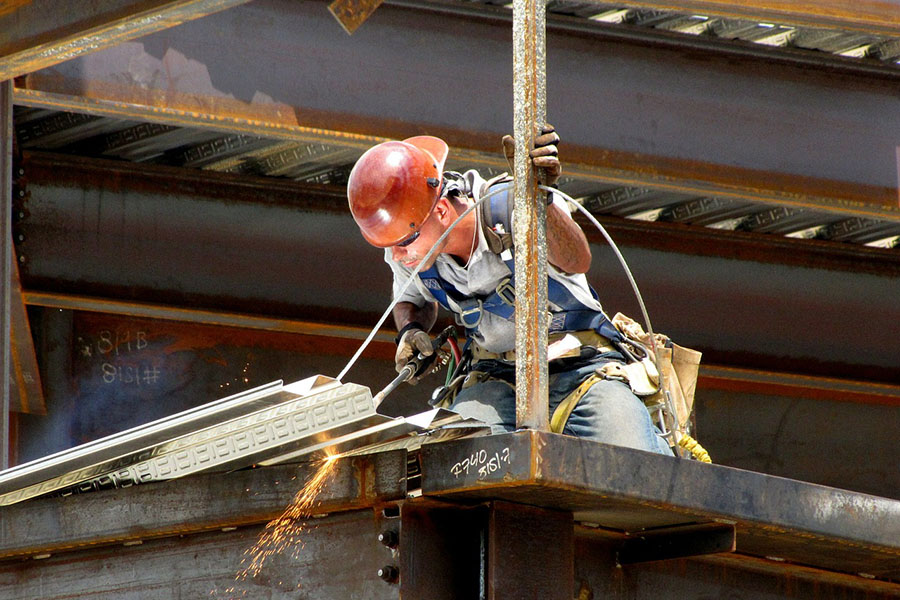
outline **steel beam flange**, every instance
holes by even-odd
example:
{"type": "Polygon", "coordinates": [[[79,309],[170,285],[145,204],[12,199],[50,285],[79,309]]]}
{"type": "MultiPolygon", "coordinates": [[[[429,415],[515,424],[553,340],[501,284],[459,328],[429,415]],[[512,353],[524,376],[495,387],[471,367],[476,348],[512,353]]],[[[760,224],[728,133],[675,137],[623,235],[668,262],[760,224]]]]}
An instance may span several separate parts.
{"type": "Polygon", "coordinates": [[[710,554],[734,552],[736,548],[736,533],[734,525],[714,523],[670,527],[642,532],[626,538],[616,554],[617,563],[621,565],[710,554]]]}

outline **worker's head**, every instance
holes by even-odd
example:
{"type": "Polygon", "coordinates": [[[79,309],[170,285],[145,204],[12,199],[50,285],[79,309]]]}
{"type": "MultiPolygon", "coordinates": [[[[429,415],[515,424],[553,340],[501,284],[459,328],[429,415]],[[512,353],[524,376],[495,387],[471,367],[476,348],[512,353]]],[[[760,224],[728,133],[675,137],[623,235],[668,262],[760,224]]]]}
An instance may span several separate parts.
{"type": "Polygon", "coordinates": [[[348,183],[348,195],[350,210],[365,239],[376,247],[408,246],[414,243],[441,196],[443,166],[448,153],[448,146],[442,139],[429,136],[418,136],[401,141],[392,141],[379,144],[366,151],[352,169],[348,183]]]}

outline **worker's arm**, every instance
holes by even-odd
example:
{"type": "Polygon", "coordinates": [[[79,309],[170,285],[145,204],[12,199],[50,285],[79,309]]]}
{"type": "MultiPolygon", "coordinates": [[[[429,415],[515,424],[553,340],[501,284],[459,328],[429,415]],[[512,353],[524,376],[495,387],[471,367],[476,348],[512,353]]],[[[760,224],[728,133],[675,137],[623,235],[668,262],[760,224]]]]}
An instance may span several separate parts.
{"type": "Polygon", "coordinates": [[[396,304],[393,310],[394,321],[398,331],[403,330],[408,324],[417,322],[421,325],[421,329],[427,332],[432,328],[436,320],[438,310],[436,302],[427,302],[421,307],[411,302],[405,302],[401,301],[396,304]]]}
{"type": "Polygon", "coordinates": [[[546,233],[548,258],[548,262],[558,269],[567,273],[586,273],[590,268],[592,256],[588,242],[583,231],[567,212],[552,202],[547,208],[546,233]]]}

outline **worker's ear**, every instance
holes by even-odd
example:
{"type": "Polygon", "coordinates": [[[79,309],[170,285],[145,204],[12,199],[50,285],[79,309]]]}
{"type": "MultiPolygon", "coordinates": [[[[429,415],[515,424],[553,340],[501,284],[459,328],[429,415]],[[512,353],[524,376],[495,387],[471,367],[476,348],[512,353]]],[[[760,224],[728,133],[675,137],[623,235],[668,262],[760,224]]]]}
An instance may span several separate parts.
{"type": "Polygon", "coordinates": [[[442,224],[447,225],[455,219],[455,213],[452,209],[451,203],[447,197],[440,197],[435,206],[436,215],[442,224]]]}

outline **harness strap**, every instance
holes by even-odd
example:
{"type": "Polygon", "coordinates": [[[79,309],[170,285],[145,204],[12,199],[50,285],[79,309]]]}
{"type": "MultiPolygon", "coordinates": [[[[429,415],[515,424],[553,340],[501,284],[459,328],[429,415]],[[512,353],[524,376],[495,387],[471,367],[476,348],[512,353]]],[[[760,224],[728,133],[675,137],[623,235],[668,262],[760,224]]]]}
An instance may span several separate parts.
{"type": "Polygon", "coordinates": [[[567,421],[577,404],[593,385],[603,379],[597,373],[593,373],[562,400],[553,413],[550,420],[550,431],[556,433],[562,433],[567,421]]]}
{"type": "MultiPolygon", "coordinates": [[[[449,299],[459,307],[457,322],[470,331],[477,329],[485,311],[509,321],[514,320],[515,286],[515,263],[511,250],[511,215],[508,176],[504,175],[487,182],[483,189],[496,185],[505,185],[505,192],[492,197],[489,203],[480,207],[479,225],[491,251],[500,256],[510,273],[509,277],[503,279],[491,293],[481,297],[470,297],[463,294],[438,274],[437,262],[418,275],[425,286],[442,306],[450,310],[449,299]]],[[[563,284],[548,276],[548,301],[559,309],[551,314],[549,332],[592,330],[615,342],[622,342],[622,336],[604,313],[585,307],[563,284]]],[[[589,286],[590,293],[597,300],[596,290],[589,286]]]]}

